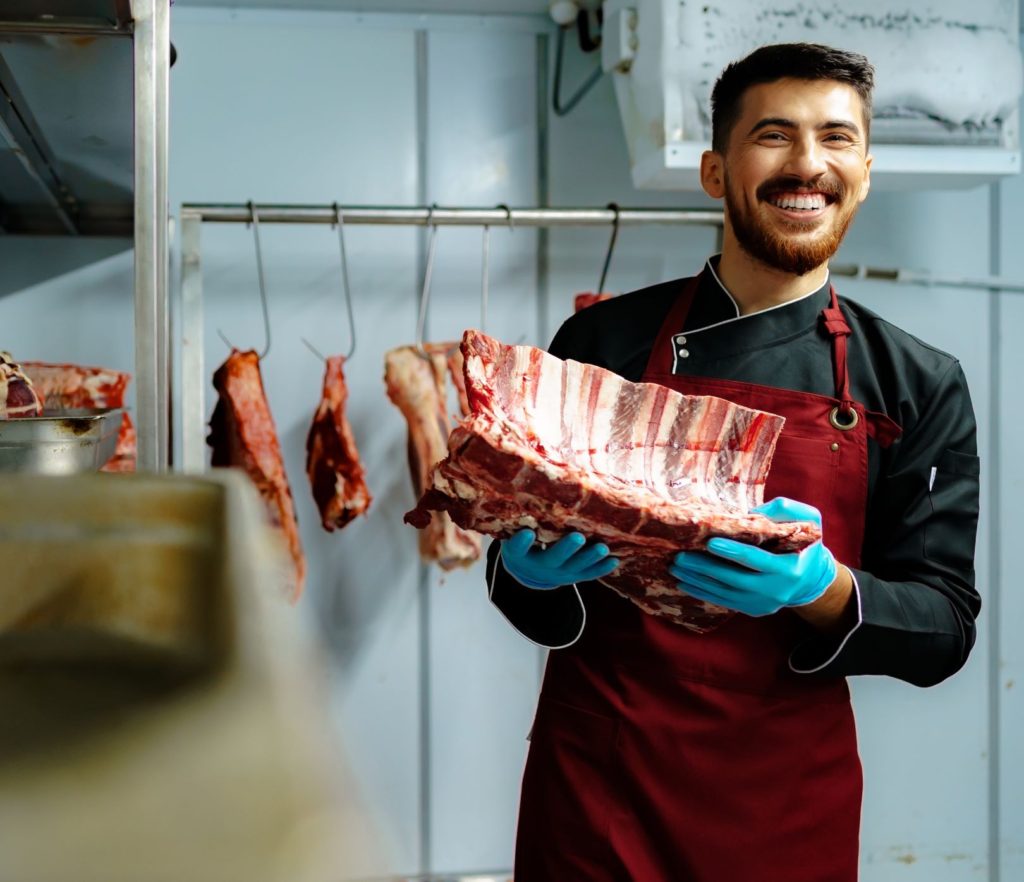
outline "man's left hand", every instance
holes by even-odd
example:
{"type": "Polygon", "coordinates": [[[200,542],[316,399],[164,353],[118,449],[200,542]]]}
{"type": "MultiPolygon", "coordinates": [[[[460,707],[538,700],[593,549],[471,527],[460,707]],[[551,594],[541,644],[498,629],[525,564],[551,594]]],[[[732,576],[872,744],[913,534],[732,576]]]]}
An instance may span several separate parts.
{"type": "MultiPolygon", "coordinates": [[[[797,553],[774,554],[758,547],[723,538],[712,538],[707,545],[707,552],[680,552],[668,572],[678,580],[679,589],[693,596],[751,616],[769,615],[783,608],[811,604],[823,595],[837,578],[837,564],[831,552],[819,541],[797,553]]],[[[783,497],[752,509],[777,522],[809,521],[821,525],[821,513],[812,506],[783,497]]]]}

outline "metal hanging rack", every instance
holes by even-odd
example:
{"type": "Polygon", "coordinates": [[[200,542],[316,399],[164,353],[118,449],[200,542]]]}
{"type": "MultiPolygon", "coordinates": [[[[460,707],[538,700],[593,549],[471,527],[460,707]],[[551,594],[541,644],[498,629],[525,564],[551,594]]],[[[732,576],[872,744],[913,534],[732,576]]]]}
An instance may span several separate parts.
{"type": "MultiPolygon", "coordinates": [[[[616,234],[619,226],[674,225],[723,228],[723,212],[709,209],[608,208],[510,208],[504,205],[493,208],[450,207],[342,206],[335,203],[323,205],[260,204],[259,223],[337,225],[340,210],[346,224],[419,226],[432,228],[434,238],[439,226],[478,226],[486,228],[547,227],[590,227],[611,226],[616,234]]],[[[203,330],[201,248],[200,226],[204,223],[253,223],[251,204],[187,203],[181,207],[182,267],[180,295],[182,363],[182,469],[188,472],[205,471],[205,389],[207,382],[203,362],[203,330]]],[[[991,276],[957,277],[860,265],[831,265],[832,275],[902,284],[944,287],[961,287],[1024,293],[1024,282],[991,276]]]]}
{"type": "MultiPolygon", "coordinates": [[[[580,226],[636,226],[657,224],[722,227],[721,211],[701,209],[619,208],[513,208],[503,205],[494,208],[366,206],[259,204],[259,224],[312,224],[337,225],[340,212],[345,224],[396,225],[429,227],[436,244],[436,229],[441,226],[478,226],[489,228],[580,226]]],[[[181,410],[181,466],[184,471],[197,473],[205,470],[205,392],[208,381],[204,368],[201,245],[201,227],[203,223],[253,223],[251,202],[234,204],[183,204],[181,210],[181,278],[180,293],[182,381],[181,410]]]]}

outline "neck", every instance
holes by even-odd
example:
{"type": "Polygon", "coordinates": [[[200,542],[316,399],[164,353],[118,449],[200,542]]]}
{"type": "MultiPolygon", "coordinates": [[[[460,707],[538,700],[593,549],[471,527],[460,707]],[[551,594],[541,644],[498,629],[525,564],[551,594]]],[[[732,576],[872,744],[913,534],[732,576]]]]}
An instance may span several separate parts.
{"type": "Polygon", "coordinates": [[[828,263],[824,263],[804,275],[795,275],[778,270],[763,263],[750,255],[741,248],[727,227],[724,238],[722,254],[717,270],[721,282],[739,306],[741,315],[747,315],[803,297],[819,289],[828,279],[828,263]]]}

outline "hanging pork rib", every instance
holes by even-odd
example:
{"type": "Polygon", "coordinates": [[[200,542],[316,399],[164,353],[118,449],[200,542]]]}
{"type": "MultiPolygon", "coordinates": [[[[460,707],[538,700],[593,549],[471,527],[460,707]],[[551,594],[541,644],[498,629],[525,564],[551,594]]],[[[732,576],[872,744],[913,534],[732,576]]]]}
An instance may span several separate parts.
{"type": "MultiPolygon", "coordinates": [[[[105,368],[63,363],[32,362],[23,363],[23,368],[30,377],[45,408],[51,410],[123,408],[126,390],[131,378],[131,373],[105,368]]],[[[115,453],[100,471],[107,472],[129,472],[135,470],[137,456],[135,428],[126,410],[122,416],[115,453]]]]}
{"type": "Polygon", "coordinates": [[[14,419],[41,415],[43,407],[38,392],[30,378],[8,352],[0,351],[0,419],[14,419]]]}
{"type": "Polygon", "coordinates": [[[293,578],[289,580],[288,592],[293,603],[299,598],[304,585],[306,565],[299,537],[296,515],[273,419],[264,392],[257,353],[253,350],[242,352],[235,349],[213,375],[213,384],[220,396],[210,422],[210,433],[206,442],[213,448],[211,464],[216,467],[238,467],[245,471],[256,486],[265,503],[271,523],[283,533],[293,564],[293,578]]]}
{"type": "Polygon", "coordinates": [[[326,359],[322,396],[307,438],[307,453],[306,468],[324,528],[329,531],[342,528],[357,516],[366,512],[371,503],[372,498],[365,483],[365,474],[359,458],[352,431],[345,415],[345,408],[348,392],[343,372],[344,357],[334,356],[326,359]]]}
{"type": "MultiPolygon", "coordinates": [[[[406,420],[408,428],[408,457],[415,492],[419,497],[429,485],[431,468],[445,456],[450,426],[446,410],[445,375],[447,364],[447,353],[455,344],[435,344],[428,356],[421,355],[413,346],[405,346],[390,350],[385,357],[385,381],[389,398],[399,408],[406,420]]],[[[468,565],[479,558],[481,548],[479,536],[455,525],[446,512],[438,511],[425,516],[419,539],[420,554],[423,559],[437,562],[445,570],[468,565]]]]}
{"type": "Polygon", "coordinates": [[[749,510],[763,501],[764,484],[784,418],[709,396],[686,396],[654,383],[632,383],[607,370],[557,358],[530,346],[507,346],[476,331],[466,331],[462,345],[471,414],[451,433],[447,456],[430,475],[429,489],[405,520],[422,529],[442,510],[461,526],[504,538],[525,527],[536,530],[540,541],[552,541],[573,529],[606,543],[622,565],[602,581],[650,613],[665,616],[698,632],[718,624],[729,612],[679,592],[666,568],[677,551],[703,548],[711,536],[726,536],[776,551],[799,550],[820,538],[820,529],[809,523],[776,523],[749,510]]]}

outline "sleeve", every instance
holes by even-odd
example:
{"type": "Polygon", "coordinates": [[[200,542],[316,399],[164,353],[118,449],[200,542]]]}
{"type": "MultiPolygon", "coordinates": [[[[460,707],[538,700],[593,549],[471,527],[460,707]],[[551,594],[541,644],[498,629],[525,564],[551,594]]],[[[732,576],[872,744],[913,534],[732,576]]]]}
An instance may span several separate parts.
{"type": "Polygon", "coordinates": [[[967,384],[959,363],[951,364],[911,430],[897,442],[875,490],[868,512],[862,569],[853,569],[858,620],[847,634],[814,637],[795,648],[789,666],[799,673],[837,675],[877,674],[891,676],[919,686],[935,685],[962,668],[976,640],[976,618],[982,602],[975,587],[974,558],[979,508],[980,461],[977,455],[976,424],[967,384]]]}
{"type": "Polygon", "coordinates": [[[514,628],[525,637],[538,645],[552,649],[564,648],[576,642],[582,633],[585,621],[585,608],[576,585],[568,585],[552,590],[535,590],[522,585],[503,568],[500,557],[501,540],[493,540],[488,549],[486,572],[490,600],[514,628]]]}
{"type": "MultiPolygon", "coordinates": [[[[517,631],[531,641],[548,648],[563,648],[575,642],[582,632],[585,620],[585,609],[577,587],[571,584],[554,590],[536,590],[524,586],[506,571],[500,560],[500,540],[493,540],[488,549],[486,575],[490,600],[517,631]]],[[[548,351],[559,358],[578,358],[578,347],[572,344],[573,333],[570,322],[565,322],[554,337],[548,351]]]]}

